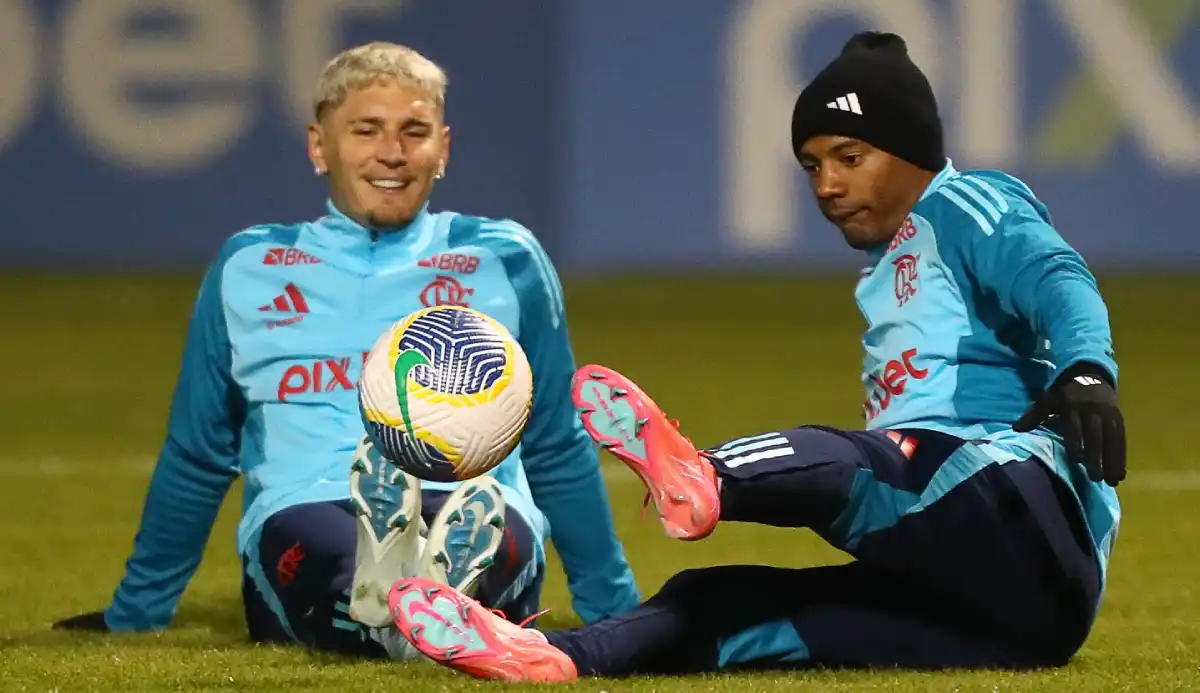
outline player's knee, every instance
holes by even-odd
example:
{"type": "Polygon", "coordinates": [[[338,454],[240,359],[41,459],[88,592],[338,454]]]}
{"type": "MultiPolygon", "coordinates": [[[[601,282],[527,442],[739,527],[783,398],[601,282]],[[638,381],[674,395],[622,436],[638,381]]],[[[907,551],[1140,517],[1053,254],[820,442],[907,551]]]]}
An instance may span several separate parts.
{"type": "Polygon", "coordinates": [[[528,522],[514,509],[510,507],[506,511],[505,529],[492,560],[492,564],[484,574],[477,597],[490,607],[507,611],[510,606],[526,598],[531,589],[535,589],[542,567],[536,538],[528,522]]]}
{"type": "Polygon", "coordinates": [[[1042,666],[1052,668],[1066,666],[1075,656],[1082,647],[1087,637],[1087,629],[1081,631],[1064,632],[1058,637],[1053,639],[1046,648],[1042,657],[1042,666]]]}
{"type": "Polygon", "coordinates": [[[657,596],[661,599],[668,599],[674,601],[693,601],[705,603],[728,591],[729,587],[740,582],[739,574],[746,566],[713,566],[701,568],[687,569],[677,573],[666,581],[657,596]]]}
{"type": "Polygon", "coordinates": [[[493,567],[490,571],[503,581],[512,581],[532,563],[536,560],[535,538],[529,525],[519,513],[512,508],[508,508],[506,512],[504,532],[494,557],[493,567]]]}
{"type": "Polygon", "coordinates": [[[1059,628],[1048,630],[1020,640],[1023,646],[1023,666],[1031,669],[1050,668],[1059,668],[1068,665],[1082,647],[1088,634],[1086,626],[1081,628],[1079,624],[1069,624],[1064,621],[1059,628]]]}
{"type": "Polygon", "coordinates": [[[702,611],[714,593],[715,583],[713,576],[715,568],[698,568],[680,571],[668,579],[649,601],[661,605],[669,605],[673,609],[679,609],[686,613],[702,611]]]}
{"type": "Polygon", "coordinates": [[[685,594],[696,591],[697,587],[707,583],[705,569],[687,569],[677,573],[668,579],[659,591],[659,595],[670,595],[685,594]]]}

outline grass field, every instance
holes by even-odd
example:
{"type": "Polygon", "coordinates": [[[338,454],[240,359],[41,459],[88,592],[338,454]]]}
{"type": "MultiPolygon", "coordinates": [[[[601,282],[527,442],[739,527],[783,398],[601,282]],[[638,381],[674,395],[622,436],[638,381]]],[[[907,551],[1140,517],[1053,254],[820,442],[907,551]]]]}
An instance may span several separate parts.
{"type": "MultiPolygon", "coordinates": [[[[135,531],[151,462],[159,444],[195,283],[193,278],[110,278],[2,277],[0,281],[0,361],[7,369],[0,391],[0,689],[7,691],[225,690],[258,691],[492,690],[507,687],[476,682],[430,664],[361,663],[284,648],[251,646],[245,639],[233,538],[238,488],[232,493],[171,630],[161,634],[111,637],[66,635],[48,630],[53,619],[104,606],[119,578],[135,531]]],[[[1200,467],[1195,442],[1200,414],[1195,344],[1200,343],[1200,278],[1170,277],[1151,279],[1114,278],[1103,281],[1113,315],[1129,433],[1131,474],[1122,494],[1126,514],[1114,557],[1108,594],[1092,638],[1070,667],[1035,673],[806,672],[793,674],[582,682],[575,687],[587,691],[1200,691],[1200,571],[1194,551],[1200,544],[1200,467]]],[[[802,422],[858,426],[858,319],[850,293],[852,278],[821,280],[610,280],[607,286],[570,284],[567,297],[578,358],[621,368],[644,385],[699,444],[802,422]],[[784,398],[787,408],[767,408],[763,393],[784,398]]],[[[751,562],[798,566],[845,560],[808,532],[729,525],[701,544],[685,544],[665,539],[656,521],[639,522],[641,489],[614,466],[609,475],[617,523],[643,592],[651,593],[678,569],[706,563],[751,562]]],[[[553,568],[544,602],[554,609],[542,624],[573,624],[562,576],[553,568]]]]}

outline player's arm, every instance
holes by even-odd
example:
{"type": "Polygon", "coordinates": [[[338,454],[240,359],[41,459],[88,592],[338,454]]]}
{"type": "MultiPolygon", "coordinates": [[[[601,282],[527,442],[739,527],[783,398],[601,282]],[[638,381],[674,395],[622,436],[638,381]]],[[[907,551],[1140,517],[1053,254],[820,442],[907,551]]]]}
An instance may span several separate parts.
{"type": "Polygon", "coordinates": [[[1095,279],[1082,257],[1028,203],[1015,199],[998,221],[984,216],[979,228],[968,228],[956,241],[963,260],[985,295],[993,296],[1002,310],[1023,320],[1048,345],[1056,370],[1051,384],[1013,428],[1019,431],[1031,430],[1056,415],[1060,421],[1065,443],[1073,456],[1084,460],[1093,480],[1116,484],[1125,477],[1125,443],[1123,418],[1114,397],[1118,376],[1108,311],[1095,279]]]}
{"type": "Polygon", "coordinates": [[[552,263],[530,232],[512,223],[481,231],[481,235],[502,245],[506,268],[519,296],[521,308],[519,339],[532,367],[534,386],[532,412],[522,438],[522,459],[535,502],[549,520],[553,542],[563,564],[576,613],[587,623],[633,608],[641,600],[633,575],[616,534],[607,493],[600,471],[597,451],[578,418],[571,400],[570,387],[576,364],[568,333],[560,283],[552,263]]]}
{"type": "Polygon", "coordinates": [[[243,394],[231,376],[231,351],[221,295],[222,263],[216,264],[204,279],[192,313],[181,369],[170,412],[166,438],[152,477],[132,555],[127,561],[126,572],[105,615],[111,630],[147,630],[167,627],[185,587],[197,569],[222,501],[237,474],[237,455],[244,408],[243,394]]]}
{"type": "Polygon", "coordinates": [[[1048,223],[1039,219],[1017,219],[1001,228],[996,239],[976,239],[973,265],[983,284],[994,292],[1004,310],[1023,319],[1037,335],[1048,341],[1058,375],[1085,365],[1115,386],[1119,372],[1115,361],[1108,311],[1093,275],[1080,255],[1066,243],[1048,223]]]}
{"type": "Polygon", "coordinates": [[[166,437],[152,475],[132,553],[127,561],[125,573],[108,608],[100,614],[87,615],[59,623],[60,627],[89,628],[115,631],[149,631],[168,627],[184,589],[198,567],[220,505],[238,471],[236,465],[240,425],[244,409],[242,394],[230,375],[231,352],[221,299],[221,263],[217,263],[204,278],[191,316],[182,363],[170,411],[166,437]]]}

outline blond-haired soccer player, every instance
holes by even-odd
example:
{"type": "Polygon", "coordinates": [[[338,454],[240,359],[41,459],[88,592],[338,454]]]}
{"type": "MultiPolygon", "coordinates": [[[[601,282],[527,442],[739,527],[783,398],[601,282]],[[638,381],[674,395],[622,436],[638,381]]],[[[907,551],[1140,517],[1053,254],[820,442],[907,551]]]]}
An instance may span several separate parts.
{"type": "Polygon", "coordinates": [[[519,622],[537,610],[545,563],[544,543],[553,535],[578,615],[589,623],[634,607],[640,598],[614,528],[594,446],[574,412],[569,385],[575,368],[558,274],[533,233],[515,222],[429,210],[429,197],[448,170],[451,131],[445,120],[446,75],[439,66],[406,46],[371,42],[334,57],[319,79],[307,149],[315,172],[329,181],[327,213],[309,222],[255,225],[226,241],[199,288],[167,431],[126,572],[106,610],[61,621],[59,627],[141,632],[167,627],[200,559],[221,501],[235,478],[244,477],[245,489],[236,543],[244,566],[243,592],[250,635],[257,641],[300,642],[324,649],[404,657],[410,650],[388,617],[387,592],[401,577],[426,576],[461,589],[519,622]],[[534,369],[532,414],[518,449],[487,476],[461,483],[418,482],[385,460],[365,438],[355,390],[365,353],[391,324],[414,311],[437,302],[470,305],[504,324],[518,339],[534,369]]]}

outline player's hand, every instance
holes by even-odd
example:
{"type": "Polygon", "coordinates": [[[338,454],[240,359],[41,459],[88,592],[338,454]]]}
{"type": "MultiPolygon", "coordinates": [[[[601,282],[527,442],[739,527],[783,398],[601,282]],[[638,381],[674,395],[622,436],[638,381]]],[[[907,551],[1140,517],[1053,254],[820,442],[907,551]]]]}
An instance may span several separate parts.
{"type": "Polygon", "coordinates": [[[1123,416],[1119,408],[1116,393],[1103,369],[1087,363],[1068,368],[1031,406],[1012,428],[1018,432],[1031,431],[1053,420],[1056,430],[1063,438],[1068,456],[1074,461],[1083,460],[1091,481],[1103,481],[1116,487],[1126,477],[1126,443],[1123,416]]]}
{"type": "Polygon", "coordinates": [[[69,630],[103,632],[108,632],[109,630],[105,620],[105,615],[103,611],[98,611],[79,615],[61,620],[52,625],[54,630],[69,630]]]}

